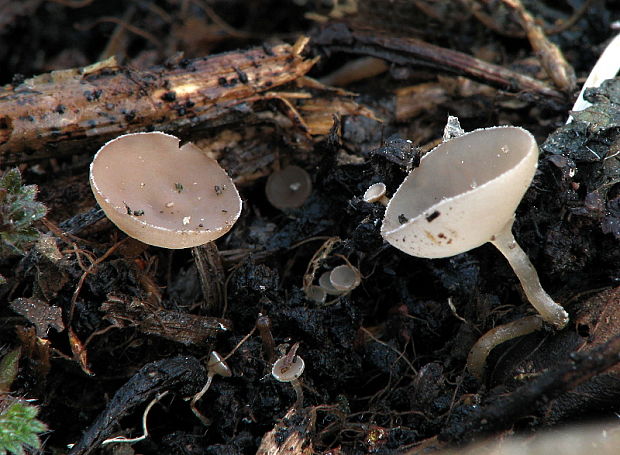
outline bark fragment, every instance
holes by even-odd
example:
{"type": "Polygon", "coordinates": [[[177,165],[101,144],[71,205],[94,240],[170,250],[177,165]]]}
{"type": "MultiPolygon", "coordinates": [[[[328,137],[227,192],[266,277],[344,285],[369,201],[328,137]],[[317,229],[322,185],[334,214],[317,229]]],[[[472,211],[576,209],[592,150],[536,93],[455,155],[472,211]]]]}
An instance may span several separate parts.
{"type": "Polygon", "coordinates": [[[293,46],[283,44],[270,47],[266,46],[191,60],[185,59],[173,65],[154,67],[142,70],[119,66],[113,58],[84,68],[56,71],[31,78],[18,85],[5,85],[0,90],[0,161],[3,165],[40,159],[79,149],[94,149],[110,138],[122,133],[157,129],[165,131],[177,132],[198,126],[223,124],[237,110],[244,110],[243,105],[260,100],[263,92],[292,81],[307,73],[316,61],[303,58],[300,54],[308,39],[302,38],[293,46]]]}
{"type": "Polygon", "coordinates": [[[563,94],[541,81],[516,72],[504,67],[486,62],[467,54],[428,43],[420,39],[397,37],[373,30],[354,30],[341,23],[336,23],[321,30],[313,39],[313,43],[324,47],[327,52],[342,52],[376,57],[400,65],[416,65],[451,73],[460,74],[481,82],[512,92],[528,91],[540,96],[551,97],[561,100],[565,98],[563,94]]]}

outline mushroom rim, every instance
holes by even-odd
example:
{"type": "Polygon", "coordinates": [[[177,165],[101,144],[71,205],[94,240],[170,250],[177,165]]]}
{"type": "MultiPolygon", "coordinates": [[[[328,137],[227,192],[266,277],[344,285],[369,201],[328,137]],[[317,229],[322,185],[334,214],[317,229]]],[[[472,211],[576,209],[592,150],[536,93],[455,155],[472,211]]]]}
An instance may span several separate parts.
{"type": "MultiPolygon", "coordinates": [[[[192,229],[174,230],[148,223],[136,216],[130,214],[133,223],[140,228],[154,230],[163,233],[173,233],[188,236],[198,236],[210,233],[216,234],[224,231],[222,235],[228,232],[238,220],[242,211],[242,203],[240,195],[237,188],[233,184],[232,189],[236,194],[239,201],[235,210],[234,216],[226,222],[231,224],[214,229],[192,229]]],[[[200,149],[200,148],[191,142],[187,142],[180,147],[181,139],[174,135],[159,131],[151,131],[147,132],[139,132],[123,134],[112,139],[103,144],[95,154],[89,166],[89,181],[94,193],[100,197],[121,216],[126,214],[127,207],[114,205],[109,198],[105,197],[99,186],[93,177],[93,167],[98,155],[104,148],[113,143],[129,136],[146,135],[151,135],[155,134],[168,137],[176,141],[176,145],[179,150],[187,144],[191,144],[200,149]]],[[[123,229],[118,227],[128,235],[123,229]]],[[[116,225],[115,221],[111,220],[116,225]]]]}
{"type": "MultiPolygon", "coordinates": [[[[494,182],[504,178],[508,178],[527,158],[529,154],[525,154],[521,158],[513,167],[482,184],[476,187],[452,197],[444,198],[432,205],[428,207],[415,217],[411,218],[396,228],[389,230],[384,230],[385,223],[382,223],[380,232],[383,237],[389,237],[401,233],[421,219],[426,217],[442,206],[446,203],[457,201],[474,192],[482,189],[494,182]]],[[[447,143],[470,134],[491,130],[506,129],[515,129],[526,133],[533,141],[537,148],[538,145],[533,134],[524,128],[519,126],[502,125],[492,127],[480,128],[470,131],[461,136],[453,138],[436,146],[422,157],[420,161],[420,166],[425,158],[429,156],[438,148],[447,143]]],[[[415,173],[415,168],[405,178],[396,191],[386,207],[385,211],[386,215],[390,212],[390,207],[396,199],[398,192],[408,179],[415,173]]],[[[536,166],[538,166],[538,157],[536,166]]]]}

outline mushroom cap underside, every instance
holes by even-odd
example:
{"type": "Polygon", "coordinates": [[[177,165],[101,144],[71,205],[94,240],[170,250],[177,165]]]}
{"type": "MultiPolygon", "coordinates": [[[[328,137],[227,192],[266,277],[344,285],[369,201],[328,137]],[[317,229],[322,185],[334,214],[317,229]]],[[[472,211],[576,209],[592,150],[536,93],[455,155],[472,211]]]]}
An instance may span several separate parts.
{"type": "Polygon", "coordinates": [[[94,157],[90,170],[90,183],[96,199],[110,220],[130,236],[148,244],[173,249],[192,247],[212,241],[225,234],[233,225],[241,213],[241,202],[238,192],[231,179],[215,160],[207,156],[191,142],[179,147],[180,140],[174,136],[159,132],[125,134],[105,144],[94,157]]]}
{"type": "Polygon", "coordinates": [[[494,127],[474,131],[442,143],[422,158],[420,166],[410,172],[396,192],[387,207],[381,230],[383,237],[392,245],[411,255],[428,258],[448,257],[470,250],[487,242],[509,222],[532,179],[537,166],[538,150],[534,137],[527,131],[518,127],[494,127]]]}

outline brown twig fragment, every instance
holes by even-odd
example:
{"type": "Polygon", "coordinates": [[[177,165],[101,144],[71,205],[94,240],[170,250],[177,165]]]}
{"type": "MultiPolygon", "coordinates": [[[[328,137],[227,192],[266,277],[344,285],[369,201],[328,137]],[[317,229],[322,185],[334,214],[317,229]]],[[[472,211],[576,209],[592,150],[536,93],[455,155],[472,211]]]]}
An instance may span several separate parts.
{"type": "Polygon", "coordinates": [[[141,70],[118,66],[113,58],[84,68],[56,71],[31,78],[18,85],[5,85],[0,91],[0,163],[9,164],[55,156],[77,150],[93,150],[109,139],[122,133],[153,129],[181,133],[191,128],[223,125],[232,120],[241,106],[260,100],[264,92],[294,80],[306,74],[316,61],[303,58],[300,54],[308,39],[302,38],[294,45],[283,44],[270,47],[266,46],[189,60],[185,59],[174,64],[141,70]]]}
{"type": "Polygon", "coordinates": [[[459,420],[456,424],[449,423],[440,435],[440,439],[462,443],[470,440],[477,435],[509,428],[516,420],[537,410],[542,408],[544,404],[590,379],[606,371],[620,362],[620,335],[616,335],[607,342],[587,352],[579,352],[572,354],[571,359],[557,368],[545,372],[529,383],[510,393],[502,395],[484,406],[479,406],[469,414],[466,421],[459,420]]]}
{"type": "Polygon", "coordinates": [[[576,83],[576,77],[572,66],[568,64],[558,46],[557,46],[548,39],[542,27],[538,25],[533,17],[525,8],[520,0],[502,0],[504,4],[514,12],[521,25],[525,31],[528,39],[533,49],[539,57],[543,67],[549,76],[560,90],[568,92],[572,91],[575,87],[576,83]]]}
{"type": "Polygon", "coordinates": [[[345,24],[334,24],[324,29],[313,40],[314,44],[322,45],[328,52],[343,52],[353,54],[374,56],[399,65],[415,65],[427,67],[450,73],[461,74],[475,80],[513,92],[530,91],[542,96],[563,99],[564,95],[543,82],[513,71],[507,68],[482,61],[467,54],[428,43],[418,39],[396,37],[383,34],[376,31],[356,30],[349,30],[345,24]]]}

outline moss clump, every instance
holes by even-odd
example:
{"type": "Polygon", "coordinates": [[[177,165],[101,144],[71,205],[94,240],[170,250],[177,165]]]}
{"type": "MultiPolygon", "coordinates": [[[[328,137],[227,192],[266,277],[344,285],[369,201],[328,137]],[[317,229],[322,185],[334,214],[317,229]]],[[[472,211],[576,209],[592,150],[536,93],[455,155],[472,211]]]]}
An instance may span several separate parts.
{"type": "MultiPolygon", "coordinates": [[[[47,430],[47,426],[35,418],[38,412],[36,407],[27,404],[21,401],[16,400],[11,403],[2,411],[0,411],[0,454],[12,453],[17,455],[21,455],[25,454],[24,446],[34,448],[40,448],[40,441],[37,434],[47,430]]],[[[6,404],[2,403],[0,408],[6,404]]]]}
{"type": "MultiPolygon", "coordinates": [[[[21,175],[18,168],[6,170],[0,178],[0,258],[16,254],[23,254],[26,247],[38,238],[39,233],[31,224],[45,216],[47,210],[45,205],[35,200],[38,189],[35,185],[23,185],[21,175]]],[[[0,274],[0,285],[4,282],[4,278],[0,274]]]]}

